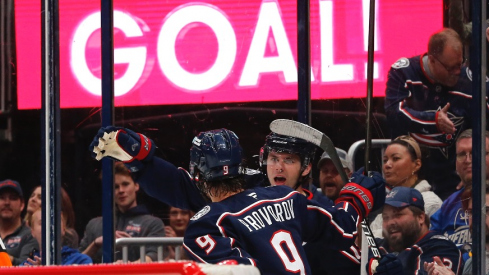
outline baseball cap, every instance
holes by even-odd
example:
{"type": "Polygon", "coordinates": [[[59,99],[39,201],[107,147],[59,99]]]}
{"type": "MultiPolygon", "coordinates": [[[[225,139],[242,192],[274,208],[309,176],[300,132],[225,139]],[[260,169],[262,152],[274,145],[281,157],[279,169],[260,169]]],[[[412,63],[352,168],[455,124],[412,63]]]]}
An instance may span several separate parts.
{"type": "MultiPolygon", "coordinates": [[[[336,150],[342,164],[343,168],[347,168],[351,170],[349,171],[353,170],[350,159],[347,153],[347,152],[342,149],[338,148],[335,147],[336,150]]],[[[318,169],[321,169],[321,167],[327,159],[331,159],[330,155],[326,152],[324,152],[321,156],[321,157],[318,163],[318,169]]]]}
{"type": "Polygon", "coordinates": [[[4,190],[7,188],[9,188],[15,191],[19,195],[22,200],[23,198],[23,194],[22,189],[19,183],[19,182],[13,180],[7,179],[8,180],[1,181],[0,184],[0,191],[4,190]]]}
{"type": "Polygon", "coordinates": [[[424,211],[424,201],[422,196],[420,192],[414,188],[404,187],[396,187],[391,190],[391,192],[386,195],[385,203],[394,207],[400,208],[405,207],[412,205],[417,207],[424,211]]]}

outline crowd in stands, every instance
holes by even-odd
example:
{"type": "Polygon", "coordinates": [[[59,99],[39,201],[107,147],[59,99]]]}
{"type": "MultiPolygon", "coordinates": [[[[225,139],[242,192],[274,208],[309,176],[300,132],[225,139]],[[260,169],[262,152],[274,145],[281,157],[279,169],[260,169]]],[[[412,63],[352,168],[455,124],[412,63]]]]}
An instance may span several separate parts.
{"type": "MultiPolygon", "coordinates": [[[[260,151],[260,167],[253,173],[241,165],[241,158],[233,156],[228,160],[223,147],[217,147],[213,160],[222,158],[229,162],[222,171],[209,167],[211,160],[206,158],[211,152],[200,146],[209,136],[216,137],[207,142],[212,145],[230,137],[232,142],[239,140],[226,130],[204,132],[195,138],[190,152],[192,161],[188,173],[155,156],[152,140],[125,128],[103,128],[90,147],[96,159],[110,157],[119,161],[114,163],[115,238],[150,237],[185,237],[183,247],[164,246],[164,261],[183,259],[219,263],[228,258],[241,262],[235,254],[212,255],[213,246],[219,247],[223,243],[205,232],[216,232],[211,223],[205,223],[201,218],[208,213],[221,216],[214,221],[225,239],[230,233],[242,258],[260,259],[264,257],[252,244],[259,241],[251,232],[274,226],[286,226],[271,222],[272,212],[266,215],[258,211],[233,221],[229,216],[237,216],[248,207],[241,209],[236,205],[250,199],[249,207],[254,207],[253,201],[258,195],[278,199],[268,190],[293,190],[293,202],[307,207],[296,209],[305,215],[301,224],[288,225],[294,238],[280,240],[289,246],[300,240],[300,246],[288,254],[268,255],[270,263],[276,257],[293,257],[305,255],[305,270],[315,274],[359,274],[362,268],[373,274],[471,274],[473,256],[470,251],[472,216],[472,129],[474,120],[471,116],[471,75],[464,63],[462,40],[453,29],[443,29],[429,37],[427,53],[395,62],[388,74],[385,109],[390,127],[391,142],[386,146],[383,157],[382,176],[367,177],[362,170],[355,172],[353,163],[345,149],[335,148],[344,172],[353,182],[344,183],[329,153],[323,152],[318,162],[313,162],[317,147],[303,139],[270,133],[260,151]],[[358,241],[346,242],[346,237],[317,232],[303,224],[331,230],[323,221],[328,219],[342,228],[351,228],[351,236],[356,236],[359,222],[351,224],[340,217],[345,210],[359,221],[368,215],[382,258],[376,260],[371,251],[369,265],[362,267],[358,241]],[[153,216],[136,196],[140,189],[169,205],[167,227],[160,218],[153,216]],[[101,138],[110,135],[119,142],[103,152],[97,148],[101,138]],[[333,214],[307,221],[309,208],[325,209],[333,214]],[[360,187],[373,202],[371,206],[349,189],[360,187]],[[320,172],[316,187],[311,173],[314,164],[320,172]],[[302,236],[303,231],[312,232],[314,236],[302,236]],[[129,153],[129,140],[134,150],[136,154],[129,153]],[[240,178],[246,169],[248,178],[240,178]],[[248,231],[237,230],[238,224],[248,231]]],[[[41,186],[34,188],[29,197],[25,196],[21,184],[15,180],[7,179],[0,182],[0,264],[9,260],[13,266],[40,265],[42,239],[41,186]]],[[[74,229],[75,215],[69,195],[62,189],[62,265],[102,263],[102,216],[89,220],[82,237],[74,229]]],[[[131,263],[156,261],[158,248],[150,244],[145,250],[145,257],[141,260],[139,246],[130,246],[128,258],[131,263]]],[[[489,180],[489,132],[486,132],[486,176],[489,180]]],[[[262,262],[250,260],[266,273],[275,272],[262,262]]],[[[115,263],[122,263],[122,249],[116,246],[115,263]]],[[[486,242],[489,222],[486,214],[486,242]]],[[[239,144],[234,144],[232,150],[238,150],[239,144]]]]}

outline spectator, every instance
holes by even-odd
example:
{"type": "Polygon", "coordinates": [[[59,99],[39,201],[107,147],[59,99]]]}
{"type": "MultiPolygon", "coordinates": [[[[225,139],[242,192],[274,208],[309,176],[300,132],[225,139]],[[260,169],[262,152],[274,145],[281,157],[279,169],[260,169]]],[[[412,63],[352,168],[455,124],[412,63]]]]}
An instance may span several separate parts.
{"type": "MultiPolygon", "coordinates": [[[[403,187],[395,187],[387,196],[382,213],[383,221],[383,239],[377,239],[381,253],[386,254],[377,267],[376,271],[381,274],[394,274],[389,272],[383,273],[379,272],[401,265],[402,269],[397,268],[403,275],[420,274],[424,271],[423,268],[424,263],[433,261],[433,257],[437,256],[443,259],[443,263],[458,275],[462,267],[462,261],[460,253],[455,244],[444,237],[429,230],[429,217],[425,214],[423,197],[419,191],[413,188],[403,187]]],[[[370,260],[368,270],[372,268],[372,262],[370,260]]]]}
{"type": "MultiPolygon", "coordinates": [[[[486,212],[481,214],[485,215],[485,229],[486,251],[486,266],[485,270],[486,274],[489,274],[489,218],[488,214],[489,208],[487,205],[489,202],[489,187],[486,181],[486,212]]],[[[470,230],[472,231],[472,215],[473,209],[472,204],[473,206],[472,193],[472,188],[466,188],[462,195],[462,203],[463,209],[467,212],[470,230]]],[[[465,263],[463,274],[472,274],[472,257],[470,257],[465,263]]]]}
{"type": "MultiPolygon", "coordinates": [[[[134,181],[130,172],[121,162],[115,164],[114,180],[116,212],[115,224],[115,238],[145,237],[165,237],[164,226],[163,222],[159,219],[150,215],[148,211],[144,205],[138,205],[136,197],[136,194],[139,189],[139,184],[134,181]]],[[[101,263],[102,252],[101,248],[103,243],[102,228],[102,217],[98,217],[89,221],[86,227],[84,236],[80,243],[80,251],[90,256],[94,263],[101,263]]],[[[146,251],[145,262],[151,262],[157,260],[157,248],[154,246],[147,246],[146,251]]],[[[130,262],[139,262],[140,254],[139,247],[130,246],[128,258],[130,262]]],[[[116,250],[116,260],[122,259],[121,250],[116,250]]]]}
{"type": "Polygon", "coordinates": [[[28,225],[30,220],[33,213],[42,206],[42,195],[41,186],[38,186],[33,189],[29,198],[27,202],[26,211],[26,213],[24,217],[24,220],[28,225]]]}
{"type": "MultiPolygon", "coordinates": [[[[70,197],[63,187],[61,190],[62,199],[61,197],[61,210],[66,220],[66,224],[65,233],[62,238],[62,246],[68,246],[72,248],[78,248],[79,242],[79,237],[74,227],[75,221],[75,217],[73,208],[70,197]]],[[[41,186],[36,186],[33,190],[29,199],[27,203],[27,207],[26,214],[24,220],[28,225],[32,215],[36,210],[41,208],[42,204],[41,190],[41,186]]]]}
{"type": "MultiPolygon", "coordinates": [[[[183,237],[191,216],[191,211],[178,208],[174,207],[170,207],[169,212],[169,226],[165,226],[165,237],[183,237]]],[[[169,253],[165,260],[167,261],[171,259],[176,259],[175,253],[176,253],[175,247],[171,246],[168,246],[169,253]]],[[[180,255],[179,259],[189,259],[181,248],[180,246],[180,255]]]]}
{"type": "MultiPolygon", "coordinates": [[[[264,188],[258,187],[244,190],[245,184],[243,175],[247,170],[241,166],[241,151],[237,137],[234,133],[225,129],[203,132],[194,138],[191,154],[190,177],[188,173],[153,155],[155,145],[149,139],[130,130],[116,127],[108,127],[100,129],[90,146],[94,158],[112,157],[121,160],[134,171],[138,171],[140,180],[150,194],[166,202],[190,206],[196,202],[187,199],[196,195],[193,189],[196,185],[212,199],[213,203],[206,206],[193,217],[185,234],[184,246],[192,258],[210,263],[217,263],[223,260],[234,260],[239,263],[259,266],[264,274],[282,274],[300,271],[309,273],[309,266],[303,252],[302,242],[312,240],[322,236],[323,245],[334,245],[337,250],[347,248],[353,244],[353,240],[346,242],[343,232],[356,232],[356,215],[353,208],[358,205],[356,198],[363,200],[368,197],[359,196],[354,192],[341,192],[337,207],[325,207],[306,198],[288,187],[280,186],[264,188]],[[287,197],[294,201],[293,219],[277,221],[272,215],[277,215],[272,208],[280,206],[280,202],[287,197]],[[323,228],[324,214],[321,209],[328,209],[336,223],[330,225],[341,227],[346,226],[345,231],[323,228]],[[353,204],[343,205],[345,198],[351,198],[353,204]],[[167,179],[165,186],[161,186],[161,179],[167,179]],[[293,257],[294,267],[289,265],[291,257],[293,257]],[[217,225],[214,218],[222,217],[217,225]],[[302,224],[307,220],[313,224],[302,224]],[[285,245],[288,252],[282,251],[285,245]],[[175,192],[168,192],[169,187],[175,192]],[[263,220],[260,215],[265,215],[263,220]]],[[[385,199],[383,180],[377,172],[372,179],[357,173],[355,179],[358,184],[349,183],[348,186],[363,188],[364,192],[371,193],[373,208],[363,204],[357,209],[363,214],[379,207],[379,200],[385,199]]],[[[297,181],[303,164],[297,159],[280,156],[271,159],[276,166],[290,165],[297,181]]],[[[282,184],[284,179],[277,179],[282,184]]],[[[284,178],[293,174],[287,173],[284,178]]]]}
{"type": "MultiPolygon", "coordinates": [[[[469,223],[470,230],[472,230],[472,213],[473,209],[472,204],[473,204],[472,197],[472,188],[466,188],[461,196],[462,200],[463,210],[467,211],[469,223]]],[[[489,274],[489,217],[487,213],[489,210],[489,206],[486,205],[489,203],[489,188],[486,181],[486,203],[485,223],[486,227],[485,231],[486,237],[486,274],[489,274]]],[[[444,266],[439,266],[440,259],[434,259],[437,264],[433,263],[425,263],[424,266],[425,269],[428,273],[428,275],[455,275],[451,270],[447,270],[444,266]]],[[[466,260],[463,270],[462,274],[472,274],[472,256],[466,260]]]]}
{"type": "MultiPolygon", "coordinates": [[[[61,255],[61,265],[84,264],[91,264],[92,262],[91,258],[75,249],[67,246],[62,246],[61,255]]],[[[43,225],[41,208],[39,208],[30,215],[30,219],[28,223],[33,235],[37,241],[40,247],[42,247],[42,225],[43,225]]],[[[36,266],[41,265],[41,255],[39,251],[35,251],[32,258],[27,258],[27,260],[20,265],[26,266],[30,266],[31,265],[36,266]]],[[[66,229],[66,220],[63,213],[61,215],[61,235],[64,236],[66,229]]]]}
{"type": "MultiPolygon", "coordinates": [[[[431,230],[440,232],[449,238],[451,241],[460,246],[466,243],[470,243],[471,239],[468,220],[470,220],[462,207],[461,196],[466,188],[470,188],[472,184],[472,129],[467,129],[459,135],[456,144],[456,170],[461,179],[462,188],[453,194],[447,199],[443,203],[441,207],[431,218],[431,230]]],[[[489,176],[489,132],[485,131],[486,141],[486,179],[489,179],[488,174],[489,176]]]]}
{"type": "MultiPolygon", "coordinates": [[[[400,186],[414,188],[421,192],[424,202],[425,213],[430,217],[441,207],[442,203],[441,199],[432,191],[429,183],[425,180],[419,177],[419,172],[422,166],[422,156],[420,148],[417,142],[411,136],[400,136],[391,142],[387,147],[384,153],[383,160],[383,171],[384,177],[389,188],[400,186]]],[[[376,216],[371,225],[372,231],[376,237],[382,237],[382,214],[376,216]]]]}
{"type": "Polygon", "coordinates": [[[30,228],[22,221],[21,214],[25,206],[24,202],[23,193],[20,184],[16,181],[8,179],[0,182],[0,237],[3,241],[13,266],[19,265],[29,257],[29,253],[34,249],[39,249],[36,239],[32,236],[30,228]]]}
{"type": "Polygon", "coordinates": [[[411,135],[419,144],[428,148],[429,154],[422,170],[427,171],[426,179],[432,186],[435,193],[443,200],[455,191],[460,179],[455,172],[455,141],[461,132],[472,125],[471,112],[472,85],[468,68],[464,66],[465,62],[462,51],[462,43],[457,33],[451,29],[444,29],[430,36],[428,44],[428,53],[410,58],[402,58],[393,64],[388,74],[385,102],[385,110],[392,138],[402,135],[411,135]]]}
{"type": "MultiPolygon", "coordinates": [[[[327,152],[324,152],[321,156],[321,158],[318,163],[319,175],[319,183],[322,193],[330,199],[334,201],[339,195],[340,190],[342,189],[345,184],[327,152]]],[[[351,161],[346,151],[339,148],[335,148],[339,157],[346,175],[349,177],[351,176],[353,170],[351,161]]]]}

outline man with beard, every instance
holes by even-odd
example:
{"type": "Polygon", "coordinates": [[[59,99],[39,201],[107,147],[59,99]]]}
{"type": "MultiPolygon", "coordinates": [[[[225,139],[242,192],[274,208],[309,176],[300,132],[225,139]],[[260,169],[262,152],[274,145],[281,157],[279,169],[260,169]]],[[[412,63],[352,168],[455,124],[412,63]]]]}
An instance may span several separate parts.
{"type": "Polygon", "coordinates": [[[39,250],[38,244],[35,238],[32,236],[30,228],[21,220],[21,213],[25,207],[23,193],[20,185],[17,181],[9,180],[5,180],[0,183],[0,237],[3,241],[6,247],[6,251],[10,257],[11,263],[15,266],[20,264],[26,260],[33,249],[39,250]]]}
{"type": "Polygon", "coordinates": [[[402,265],[403,275],[420,274],[424,274],[423,264],[433,262],[433,257],[438,257],[443,260],[443,264],[457,274],[461,273],[462,263],[462,259],[461,252],[456,248],[455,244],[442,235],[438,235],[434,232],[429,230],[429,217],[425,214],[423,197],[419,191],[413,188],[403,187],[395,187],[386,197],[385,205],[382,212],[383,222],[383,233],[384,239],[377,239],[381,253],[386,254],[377,267],[372,267],[374,262],[370,259],[368,268],[369,272],[376,270],[375,274],[394,274],[402,269],[398,268],[402,265]]]}
{"type": "MultiPolygon", "coordinates": [[[[345,184],[342,179],[337,169],[333,163],[328,153],[324,152],[321,156],[321,158],[318,163],[318,168],[320,172],[319,179],[319,183],[322,193],[330,199],[334,201],[339,195],[340,190],[342,189],[345,184]]],[[[339,157],[346,175],[349,177],[351,176],[353,168],[347,152],[339,148],[335,148],[339,157]]]]}

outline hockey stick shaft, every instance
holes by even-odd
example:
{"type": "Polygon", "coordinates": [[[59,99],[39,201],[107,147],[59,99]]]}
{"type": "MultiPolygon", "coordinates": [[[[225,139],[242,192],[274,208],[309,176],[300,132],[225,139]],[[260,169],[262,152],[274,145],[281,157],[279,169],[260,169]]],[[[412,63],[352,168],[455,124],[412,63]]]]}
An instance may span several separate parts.
{"type": "MultiPolygon", "coordinates": [[[[305,140],[318,146],[323,150],[327,152],[345,184],[348,182],[348,178],[334,146],[331,140],[327,135],[305,124],[296,121],[284,119],[278,119],[271,122],[270,126],[270,130],[278,134],[300,138],[305,140]]],[[[361,224],[367,240],[370,249],[374,257],[378,259],[381,258],[381,255],[369,225],[366,219],[364,219],[361,224]]]]}
{"type": "Polygon", "coordinates": [[[371,139],[371,103],[373,95],[373,80],[374,54],[375,38],[374,34],[375,30],[375,0],[370,0],[369,11],[369,22],[368,45],[368,50],[367,73],[367,93],[366,116],[366,131],[365,154],[365,170],[368,174],[370,170],[370,161],[371,139]]]}

